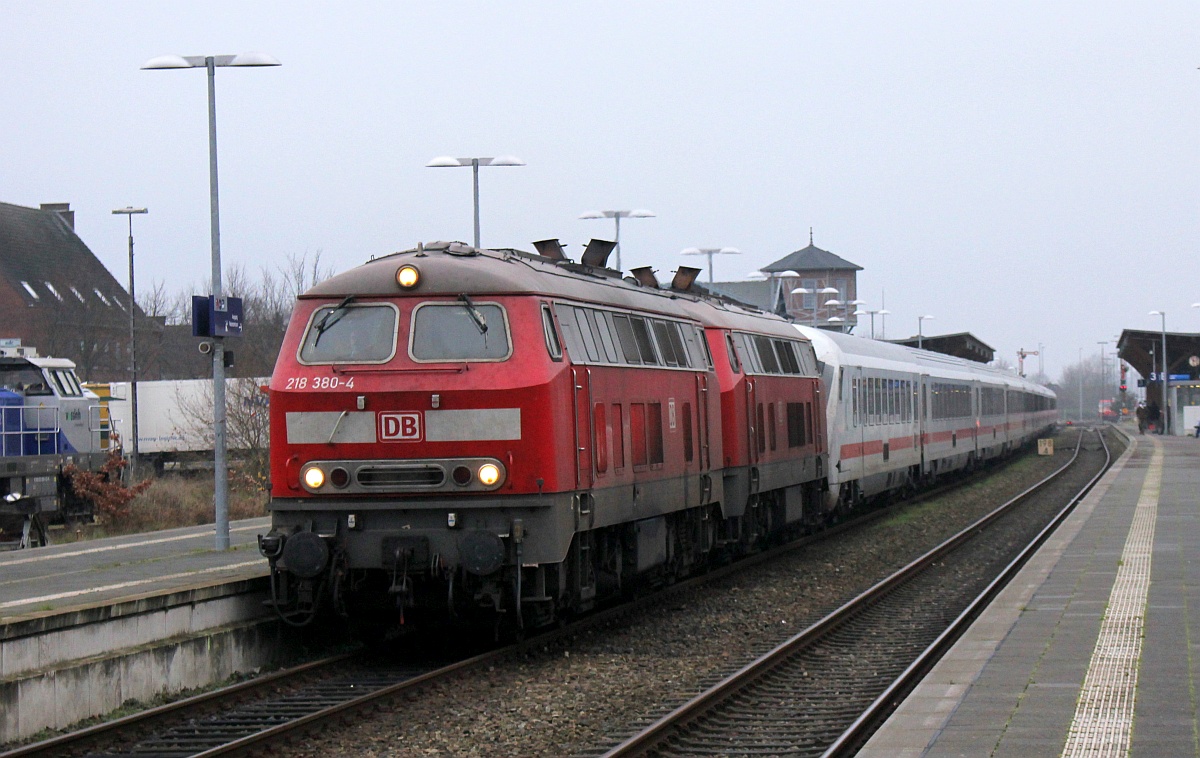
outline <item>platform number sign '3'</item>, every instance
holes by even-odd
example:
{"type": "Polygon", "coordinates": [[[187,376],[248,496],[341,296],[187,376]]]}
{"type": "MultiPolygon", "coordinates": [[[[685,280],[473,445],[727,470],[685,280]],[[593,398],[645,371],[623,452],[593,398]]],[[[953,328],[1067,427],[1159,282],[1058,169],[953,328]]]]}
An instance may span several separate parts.
{"type": "Polygon", "coordinates": [[[417,412],[382,412],[378,414],[379,438],[383,441],[420,441],[422,434],[421,414],[417,412]]]}

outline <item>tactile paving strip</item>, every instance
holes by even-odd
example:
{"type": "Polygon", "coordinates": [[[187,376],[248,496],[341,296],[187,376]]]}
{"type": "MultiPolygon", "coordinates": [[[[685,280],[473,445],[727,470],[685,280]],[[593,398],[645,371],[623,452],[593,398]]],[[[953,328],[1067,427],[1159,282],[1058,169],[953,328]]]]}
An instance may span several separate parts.
{"type": "Polygon", "coordinates": [[[1077,757],[1126,756],[1130,752],[1134,714],[1134,704],[1151,572],[1151,559],[1163,468],[1163,450],[1161,444],[1152,440],[1155,447],[1140,494],[1131,528],[1124,547],[1113,587],[1062,756],[1069,758],[1077,757]]]}

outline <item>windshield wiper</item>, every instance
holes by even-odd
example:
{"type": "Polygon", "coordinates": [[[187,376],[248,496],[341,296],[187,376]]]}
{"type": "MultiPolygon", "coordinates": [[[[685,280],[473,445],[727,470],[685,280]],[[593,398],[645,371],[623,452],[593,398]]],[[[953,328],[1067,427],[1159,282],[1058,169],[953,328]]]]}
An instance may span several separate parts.
{"type": "Polygon", "coordinates": [[[348,305],[354,300],[355,296],[351,295],[343,299],[337,306],[326,313],[315,326],[316,331],[316,335],[312,346],[316,347],[322,335],[344,317],[348,305]],[[335,318],[331,318],[336,314],[341,313],[335,318]]]}
{"type": "Polygon", "coordinates": [[[475,306],[471,299],[467,294],[464,293],[459,295],[459,300],[464,303],[464,306],[470,316],[475,323],[481,334],[486,334],[488,330],[486,319],[480,311],[475,306]]]}

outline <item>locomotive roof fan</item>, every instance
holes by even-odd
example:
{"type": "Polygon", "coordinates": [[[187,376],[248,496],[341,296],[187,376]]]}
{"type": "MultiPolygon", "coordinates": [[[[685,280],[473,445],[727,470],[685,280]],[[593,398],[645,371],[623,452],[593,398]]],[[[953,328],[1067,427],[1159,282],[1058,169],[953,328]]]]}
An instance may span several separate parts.
{"type": "Polygon", "coordinates": [[[691,290],[693,284],[701,272],[701,269],[692,267],[680,266],[677,270],[670,286],[673,290],[686,292],[691,290]]]}
{"type": "Polygon", "coordinates": [[[542,240],[532,242],[538,255],[556,261],[567,261],[563,246],[557,238],[542,240]]]}
{"type": "Polygon", "coordinates": [[[655,276],[652,268],[648,266],[631,269],[630,274],[643,286],[659,290],[660,286],[655,276]]]}
{"type": "Polygon", "coordinates": [[[587,266],[599,268],[605,268],[607,260],[612,251],[616,245],[615,241],[597,239],[593,238],[586,247],[581,259],[582,263],[587,266]]]}

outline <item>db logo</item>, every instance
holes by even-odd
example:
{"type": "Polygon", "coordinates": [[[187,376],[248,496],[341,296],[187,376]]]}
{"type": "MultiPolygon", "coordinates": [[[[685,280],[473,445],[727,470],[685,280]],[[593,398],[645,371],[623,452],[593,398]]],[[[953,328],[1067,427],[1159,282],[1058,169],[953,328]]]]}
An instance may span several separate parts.
{"type": "Polygon", "coordinates": [[[417,441],[421,439],[421,414],[417,412],[387,412],[378,414],[379,436],[382,441],[417,441]]]}

